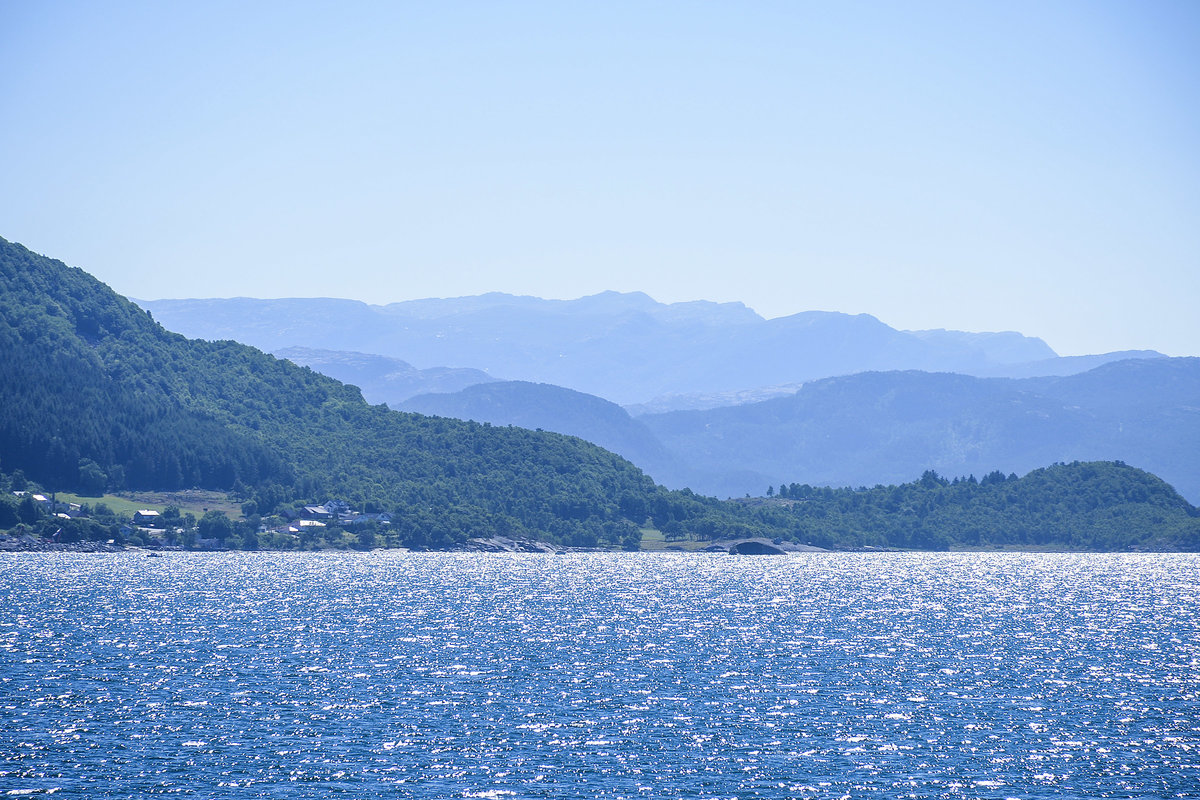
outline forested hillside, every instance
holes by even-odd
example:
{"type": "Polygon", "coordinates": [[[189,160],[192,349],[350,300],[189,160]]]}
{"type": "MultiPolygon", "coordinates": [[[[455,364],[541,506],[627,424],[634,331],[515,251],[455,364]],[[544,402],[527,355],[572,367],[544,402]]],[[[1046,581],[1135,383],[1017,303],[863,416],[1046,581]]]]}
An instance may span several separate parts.
{"type": "Polygon", "coordinates": [[[1200,550],[1200,513],[1166,483],[1149,473],[1118,462],[1074,462],[1034,470],[1023,477],[994,472],[982,477],[948,480],[929,470],[916,482],[865,489],[833,489],[788,483],[771,490],[772,498],[741,501],[763,525],[788,528],[797,540],[822,546],[851,547],[869,546],[926,549],[961,547],[1053,548],[1092,550],[1200,550]]]}
{"type": "MultiPolygon", "coordinates": [[[[222,422],[221,395],[231,395],[239,404],[256,399],[248,383],[217,377],[216,371],[242,358],[246,371],[267,367],[246,348],[191,342],[161,329],[149,316],[84,273],[0,239],[0,363],[4,363],[0,392],[0,457],[5,468],[21,467],[31,478],[61,487],[192,486],[231,487],[238,479],[251,484],[269,480],[291,483],[292,467],[255,432],[222,422]]],[[[330,393],[353,394],[315,375],[296,372],[288,389],[315,397],[330,393]]]]}
{"type": "Polygon", "coordinates": [[[443,547],[473,535],[507,534],[537,536],[568,544],[615,543],[635,537],[652,499],[663,491],[629,462],[581,440],[555,434],[404,414],[364,403],[358,390],[236,342],[190,340],[162,329],[149,315],[83,272],[0,239],[0,361],[5,365],[0,397],[0,468],[22,470],[29,478],[52,488],[238,488],[265,513],[285,502],[339,497],[360,507],[394,510],[406,542],[443,547]]]}

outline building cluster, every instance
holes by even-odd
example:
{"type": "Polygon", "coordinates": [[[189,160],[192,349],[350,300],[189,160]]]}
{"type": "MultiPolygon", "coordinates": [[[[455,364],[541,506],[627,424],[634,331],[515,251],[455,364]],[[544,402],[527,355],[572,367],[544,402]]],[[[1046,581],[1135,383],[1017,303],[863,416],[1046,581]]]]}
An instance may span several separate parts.
{"type": "Polygon", "coordinates": [[[63,518],[72,518],[81,514],[82,508],[79,503],[69,503],[53,500],[41,494],[24,491],[14,491],[13,495],[20,500],[28,496],[32,499],[36,506],[45,513],[63,518]]]}
{"type": "Polygon", "coordinates": [[[273,529],[277,533],[296,535],[308,528],[322,528],[334,525],[348,530],[372,522],[385,526],[391,524],[391,515],[387,513],[365,513],[354,509],[346,502],[339,500],[329,500],[325,504],[304,506],[297,515],[285,514],[289,518],[286,524],[273,529]]]}
{"type": "MultiPolygon", "coordinates": [[[[331,500],[322,504],[305,506],[298,511],[284,512],[285,524],[273,527],[260,526],[258,533],[272,532],[296,536],[304,532],[333,526],[349,530],[371,523],[386,527],[392,523],[391,515],[387,513],[367,513],[354,509],[346,502],[339,500],[331,500]]],[[[139,530],[151,544],[165,545],[168,525],[161,512],[153,509],[138,509],[120,528],[122,536],[128,536],[139,530]]],[[[14,495],[19,499],[30,498],[44,513],[66,519],[81,515],[82,509],[80,504],[57,501],[38,493],[15,490],[14,495]]],[[[176,529],[175,533],[183,533],[182,529],[176,529]]],[[[214,541],[214,548],[220,544],[214,541]]]]}

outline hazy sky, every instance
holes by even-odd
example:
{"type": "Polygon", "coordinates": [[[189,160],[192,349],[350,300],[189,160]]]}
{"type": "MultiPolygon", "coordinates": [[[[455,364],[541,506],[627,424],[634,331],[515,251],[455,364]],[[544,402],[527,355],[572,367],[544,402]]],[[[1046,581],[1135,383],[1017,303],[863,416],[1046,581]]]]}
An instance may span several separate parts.
{"type": "Polygon", "coordinates": [[[87,270],[123,294],[143,298],[236,296],[339,296],[376,302],[499,291],[567,299],[604,290],[644,291],[660,300],[740,300],[769,318],[812,309],[870,313],[899,328],[1013,329],[1042,337],[1063,355],[1149,347],[1174,355],[1200,355],[1200,1],[1050,2],[491,2],[69,2],[0,0],[0,236],[87,270]]]}

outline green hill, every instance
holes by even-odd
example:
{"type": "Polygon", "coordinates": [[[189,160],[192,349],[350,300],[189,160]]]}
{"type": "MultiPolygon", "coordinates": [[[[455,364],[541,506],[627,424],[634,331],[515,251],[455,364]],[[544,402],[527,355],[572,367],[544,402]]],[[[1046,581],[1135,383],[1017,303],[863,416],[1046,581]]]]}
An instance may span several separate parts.
{"type": "Polygon", "coordinates": [[[1149,473],[1119,462],[1074,462],[1037,469],[1020,478],[995,471],[983,477],[948,480],[928,470],[918,482],[858,489],[832,489],[793,484],[781,486],[772,498],[740,502],[764,525],[789,529],[797,539],[821,546],[856,547],[868,546],[921,549],[974,548],[1105,550],[1200,551],[1200,513],[1164,481],[1149,473]]]}
{"type": "Polygon", "coordinates": [[[609,452],[572,437],[399,413],[365,403],[356,389],[238,343],[191,340],[164,330],[146,313],[82,271],[0,239],[0,362],[5,365],[0,391],[0,467],[54,488],[237,488],[265,513],[287,502],[340,498],[363,508],[394,511],[401,542],[443,547],[472,535],[528,535],[569,544],[618,542],[636,533],[652,498],[663,492],[635,467],[609,452]]]}

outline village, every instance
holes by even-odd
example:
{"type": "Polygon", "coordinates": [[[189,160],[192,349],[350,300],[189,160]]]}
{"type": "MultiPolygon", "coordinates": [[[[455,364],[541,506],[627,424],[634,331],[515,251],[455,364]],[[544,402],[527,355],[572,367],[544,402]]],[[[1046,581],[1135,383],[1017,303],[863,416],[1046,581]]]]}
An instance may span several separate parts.
{"type": "Polygon", "coordinates": [[[222,511],[207,512],[198,521],[193,513],[181,514],[177,506],[168,506],[164,509],[142,508],[123,515],[115,514],[101,501],[93,507],[79,502],[61,500],[37,491],[18,490],[11,493],[17,503],[18,524],[8,532],[0,531],[0,550],[71,549],[91,552],[122,548],[128,545],[170,550],[230,550],[230,536],[239,530],[243,541],[247,533],[276,542],[292,540],[298,545],[303,541],[369,529],[376,530],[392,525],[390,513],[367,513],[354,508],[347,502],[335,499],[321,504],[284,509],[266,520],[251,512],[240,519],[232,519],[222,511]]]}

